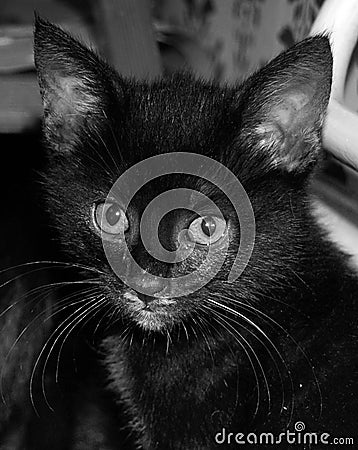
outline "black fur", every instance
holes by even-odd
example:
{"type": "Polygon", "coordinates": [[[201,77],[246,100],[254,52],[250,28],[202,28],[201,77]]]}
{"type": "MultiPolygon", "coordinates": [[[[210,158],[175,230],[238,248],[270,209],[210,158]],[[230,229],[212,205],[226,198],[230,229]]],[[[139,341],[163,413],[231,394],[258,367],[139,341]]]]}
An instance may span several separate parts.
{"type": "MultiPolygon", "coordinates": [[[[102,292],[111,318],[109,325],[96,331],[98,345],[94,359],[100,360],[99,374],[106,374],[109,392],[113,394],[111,409],[96,407],[114,430],[126,421],[129,431],[127,445],[131,448],[156,449],[207,449],[216,447],[214,436],[224,428],[235,433],[270,432],[278,434],[302,420],[308,431],[348,437],[356,434],[357,400],[357,279],[344,256],[327,239],[312,217],[308,191],[312,176],[322,157],[320,132],[330,93],[332,60],[328,38],[323,36],[306,39],[278,57],[238,87],[222,87],[197,80],[186,74],[149,83],[123,79],[93,53],[50,23],[37,18],[35,34],[35,58],[44,105],[44,134],[48,148],[48,162],[44,182],[47,204],[62,247],[69,260],[98,269],[102,292]],[[180,186],[201,191],[216,201],[227,220],[230,239],[229,254],[220,273],[197,293],[176,299],[158,331],[149,330],[138,324],[123,295],[127,289],[114,274],[107,263],[100,238],[92,220],[93,205],[105,199],[111,186],[126,169],[153,155],[179,151],[199,153],[221,162],[234,172],[244,187],[252,203],[256,222],[256,241],[249,264],[237,281],[230,283],[225,279],[237,252],[240,234],[236,213],[216,186],[186,175],[166,176],[153,181],[134,198],[127,212],[130,224],[127,236],[130,249],[139,263],[152,273],[176,277],[194,271],[206,257],[206,250],[198,247],[185,262],[175,264],[159,263],[147,254],[138,237],[138,219],[149,201],[161,192],[180,186]]],[[[192,219],[189,213],[177,212],[166,217],[163,239],[168,248],[175,246],[175,230],[188,225],[192,219]]],[[[102,439],[102,448],[118,449],[122,446],[115,432],[102,439]]],[[[82,421],[84,407],[73,403],[74,424],[82,421]]],[[[73,431],[79,442],[88,442],[84,448],[98,448],[79,432],[73,431]]],[[[94,419],[87,428],[88,436],[95,431],[94,419]]]]}

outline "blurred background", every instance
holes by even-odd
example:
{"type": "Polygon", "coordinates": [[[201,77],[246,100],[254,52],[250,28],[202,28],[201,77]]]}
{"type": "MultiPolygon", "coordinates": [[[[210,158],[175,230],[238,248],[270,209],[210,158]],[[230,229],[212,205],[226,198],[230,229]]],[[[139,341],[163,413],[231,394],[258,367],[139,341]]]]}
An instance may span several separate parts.
{"type": "MultiPolygon", "coordinates": [[[[42,164],[42,150],[39,134],[42,108],[33,64],[32,37],[34,9],[42,16],[60,25],[99,51],[121,74],[148,79],[185,68],[204,78],[224,83],[238,83],[281,51],[308,35],[310,28],[324,0],[0,0],[0,136],[1,158],[0,186],[9,206],[1,213],[13,224],[21,201],[25,212],[33,217],[37,207],[37,195],[31,183],[42,164]],[[27,200],[22,200],[25,191],[27,200]],[[14,192],[18,192],[15,203],[14,192]]],[[[326,171],[312,186],[316,195],[320,219],[338,242],[358,259],[358,179],[356,171],[341,164],[331,156],[327,156],[326,171]]],[[[346,83],[345,104],[354,111],[358,111],[358,52],[354,51],[346,83]]]]}

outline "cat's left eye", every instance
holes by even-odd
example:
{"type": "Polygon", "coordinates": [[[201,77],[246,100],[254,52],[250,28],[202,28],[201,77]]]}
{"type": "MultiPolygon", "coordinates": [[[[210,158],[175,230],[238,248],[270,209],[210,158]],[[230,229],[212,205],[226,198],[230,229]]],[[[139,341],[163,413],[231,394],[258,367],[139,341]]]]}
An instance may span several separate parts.
{"type": "Polygon", "coordinates": [[[227,227],[226,221],[220,217],[214,216],[204,216],[196,219],[191,223],[188,230],[190,239],[199,244],[205,245],[209,245],[213,244],[218,241],[225,234],[227,227]]]}
{"type": "Polygon", "coordinates": [[[123,210],[120,205],[114,202],[103,202],[95,205],[94,210],[94,217],[95,225],[103,232],[108,234],[115,235],[121,234],[128,230],[129,226],[128,220],[123,210]]]}

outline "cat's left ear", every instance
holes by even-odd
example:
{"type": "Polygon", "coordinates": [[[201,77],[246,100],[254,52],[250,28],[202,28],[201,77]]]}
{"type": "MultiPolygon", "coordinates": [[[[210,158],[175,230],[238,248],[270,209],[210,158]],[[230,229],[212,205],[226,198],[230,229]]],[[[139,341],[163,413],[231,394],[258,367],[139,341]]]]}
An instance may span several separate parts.
{"type": "Polygon", "coordinates": [[[83,132],[89,133],[91,129],[99,127],[101,123],[105,123],[106,111],[119,95],[119,76],[92,51],[73,38],[60,28],[53,24],[36,16],[35,20],[34,43],[34,56],[44,108],[44,131],[50,146],[55,147],[57,151],[65,152],[73,149],[83,138],[83,132]]]}
{"type": "Polygon", "coordinates": [[[305,173],[312,167],[319,157],[321,146],[321,130],[330,95],[332,75],[332,56],[328,38],[321,36],[305,39],[280,55],[247,80],[241,93],[239,99],[241,114],[241,136],[244,140],[243,145],[252,146],[255,153],[259,152],[265,154],[268,168],[278,168],[291,173],[305,173]]]}

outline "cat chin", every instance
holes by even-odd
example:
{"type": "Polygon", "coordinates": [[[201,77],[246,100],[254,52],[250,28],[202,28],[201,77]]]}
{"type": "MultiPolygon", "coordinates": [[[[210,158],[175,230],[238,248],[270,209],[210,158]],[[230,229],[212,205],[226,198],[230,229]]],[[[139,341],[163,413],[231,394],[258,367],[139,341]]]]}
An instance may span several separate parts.
{"type": "Polygon", "coordinates": [[[173,299],[167,298],[157,298],[147,304],[143,301],[133,292],[125,292],[122,297],[126,303],[126,307],[133,321],[144,330],[148,331],[163,332],[172,326],[174,321],[173,314],[168,308],[177,302],[173,299]]]}
{"type": "Polygon", "coordinates": [[[159,316],[155,313],[144,311],[137,314],[134,319],[137,325],[139,325],[142,329],[146,331],[157,332],[162,332],[168,328],[168,320],[164,317],[159,316]]]}

